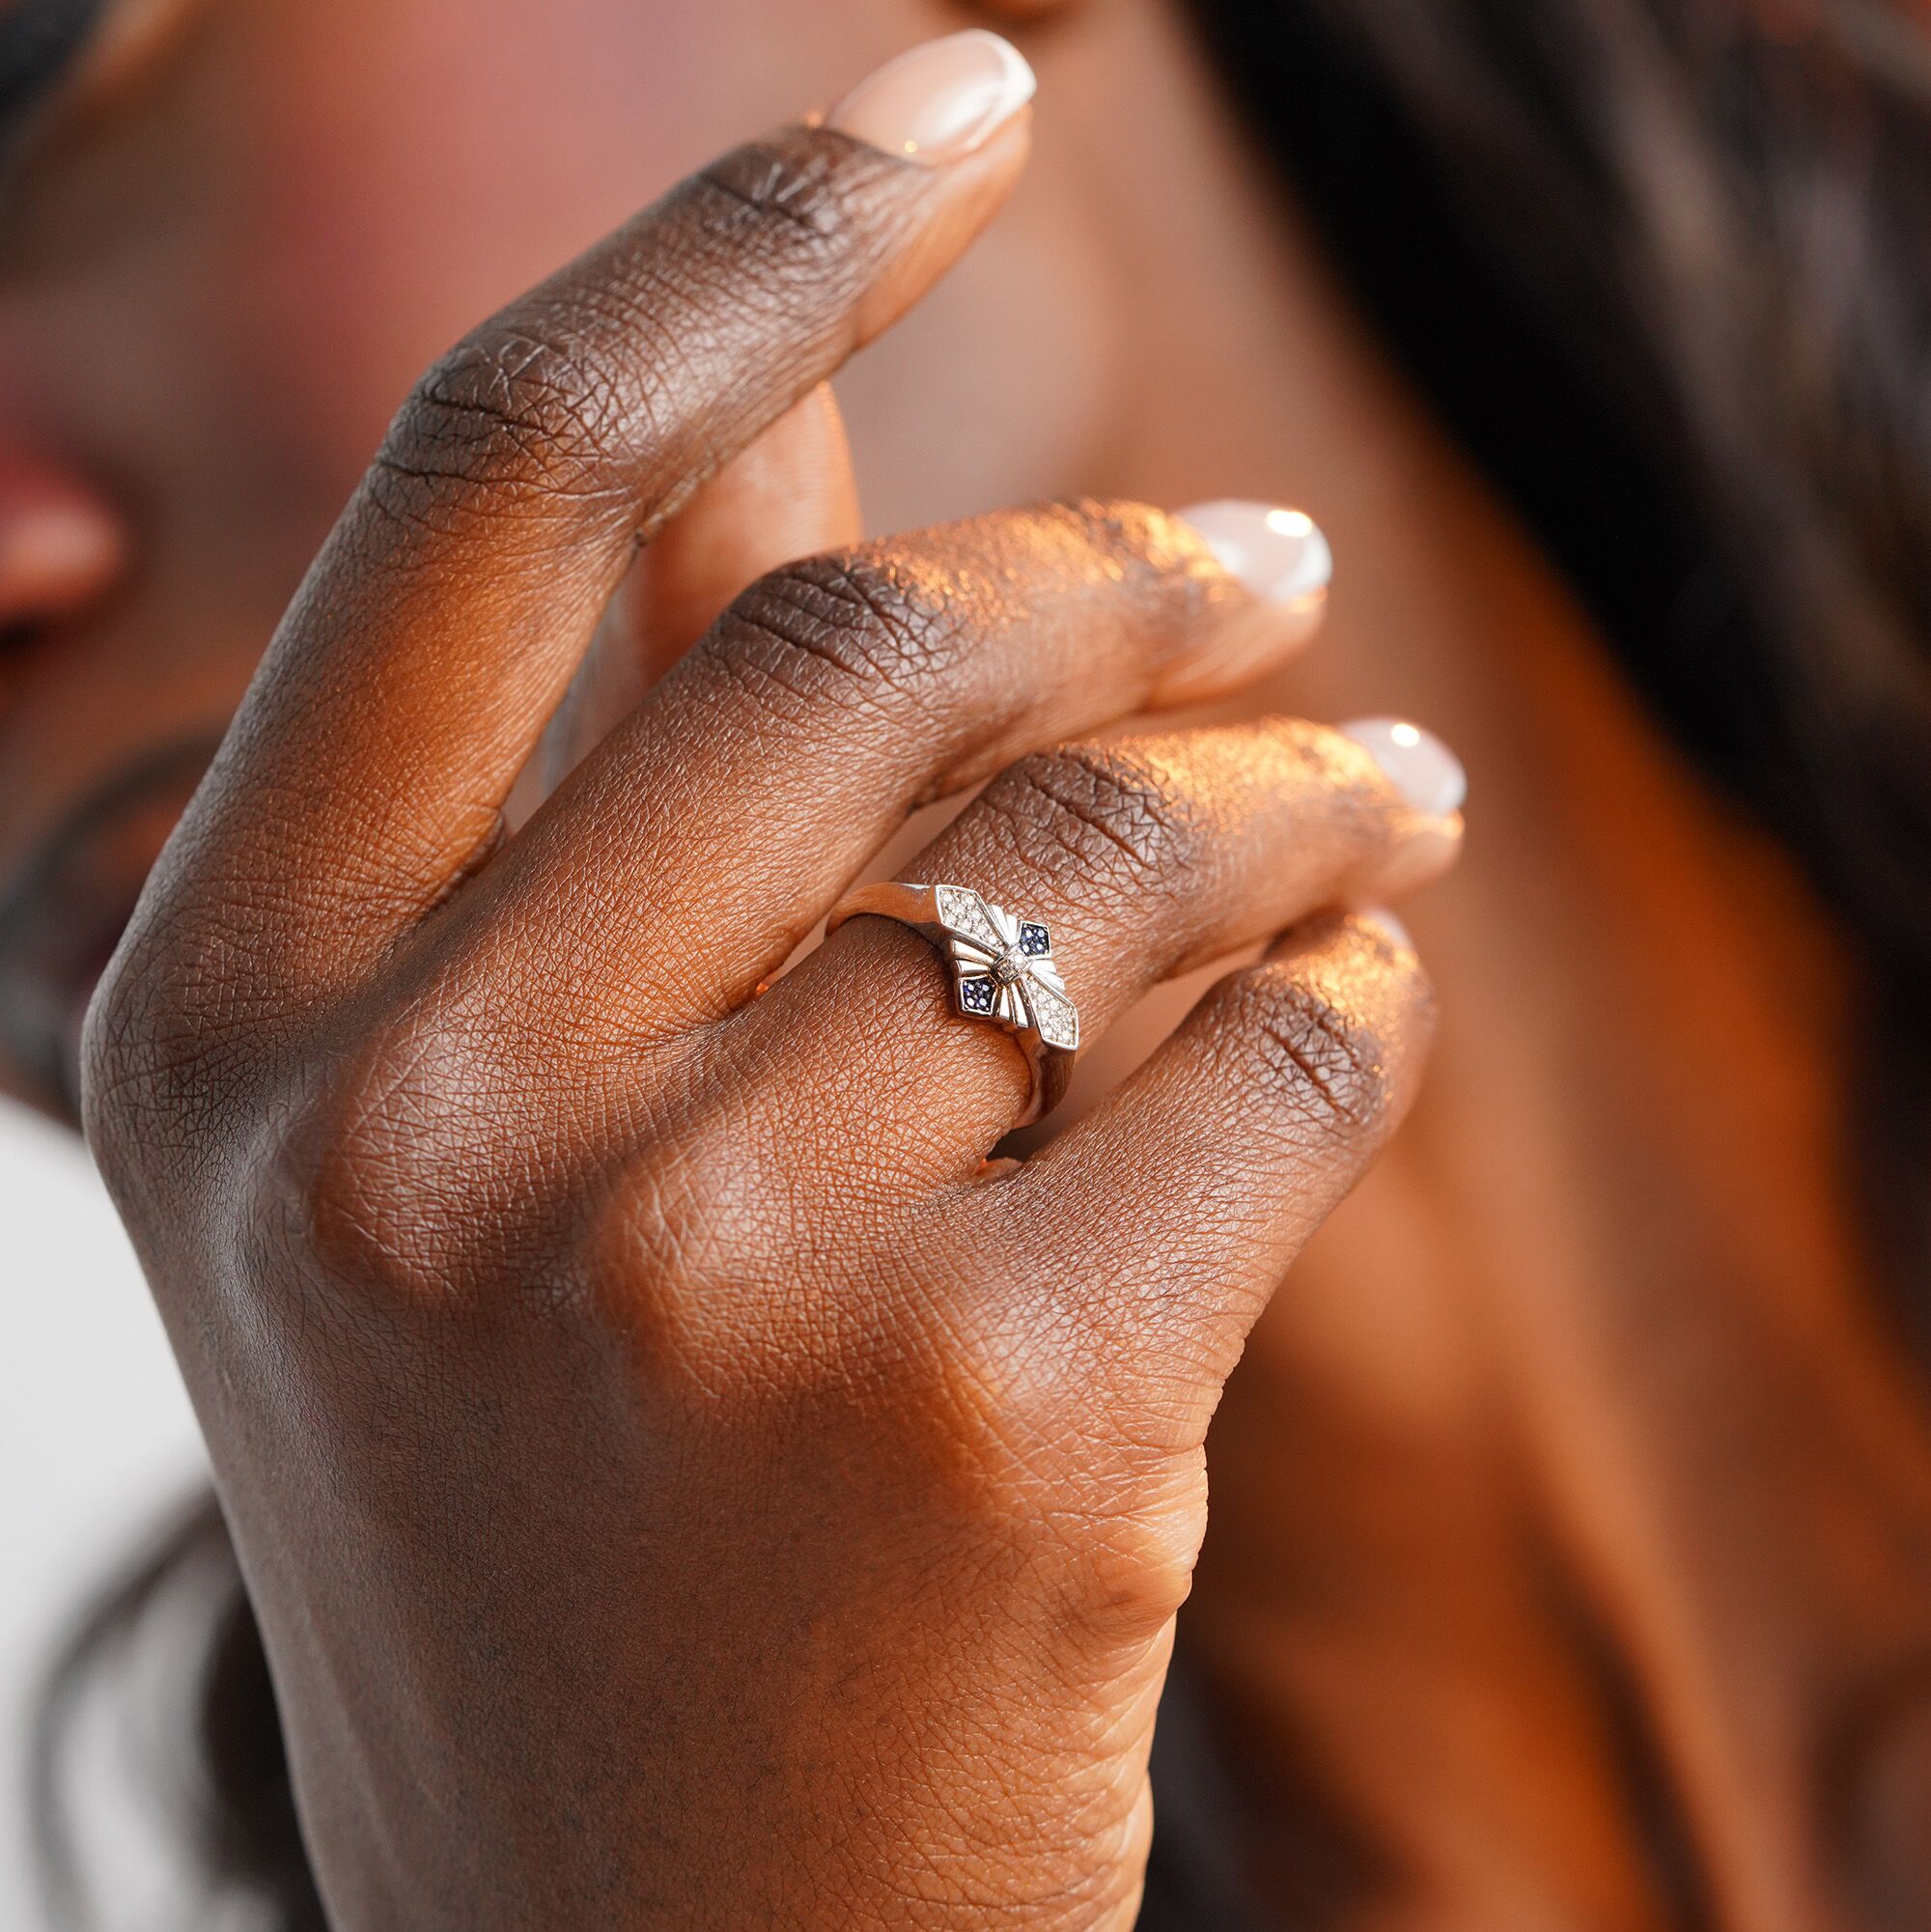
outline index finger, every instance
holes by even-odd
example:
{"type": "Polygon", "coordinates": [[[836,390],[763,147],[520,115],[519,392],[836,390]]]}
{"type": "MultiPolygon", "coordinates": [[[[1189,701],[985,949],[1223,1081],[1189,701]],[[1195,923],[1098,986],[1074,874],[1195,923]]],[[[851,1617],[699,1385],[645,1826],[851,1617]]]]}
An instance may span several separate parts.
{"type": "Polygon", "coordinates": [[[161,876],[233,905],[240,892],[265,910],[251,924],[249,980],[298,994],[348,982],[437,901],[495,840],[502,802],[636,549],[707,477],[917,299],[956,258],[1006,193],[1024,159],[1030,71],[996,36],[969,33],[915,50],[858,92],[833,118],[868,135],[800,125],[732,152],[471,334],[420,380],[284,621],[161,876]]]}

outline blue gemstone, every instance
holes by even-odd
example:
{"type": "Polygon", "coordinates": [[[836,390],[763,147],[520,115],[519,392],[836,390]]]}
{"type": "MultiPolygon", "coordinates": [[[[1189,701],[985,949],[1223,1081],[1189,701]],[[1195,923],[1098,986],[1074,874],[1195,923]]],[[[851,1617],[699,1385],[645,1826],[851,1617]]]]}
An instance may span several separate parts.
{"type": "Polygon", "coordinates": [[[1021,949],[1026,957],[1040,957],[1049,950],[1050,942],[1048,928],[1041,924],[1027,922],[1021,926],[1021,949]]]}

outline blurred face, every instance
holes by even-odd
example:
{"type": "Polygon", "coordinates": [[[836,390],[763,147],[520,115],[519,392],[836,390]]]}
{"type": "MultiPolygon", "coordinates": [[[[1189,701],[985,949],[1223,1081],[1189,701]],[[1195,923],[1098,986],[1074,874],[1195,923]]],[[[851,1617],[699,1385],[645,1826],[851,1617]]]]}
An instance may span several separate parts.
{"type": "MultiPolygon", "coordinates": [[[[84,1004],[154,856],[224,726],[287,599],[417,370],[467,326],[732,140],[834,96],[873,62],[954,19],[906,0],[0,0],[0,102],[13,102],[19,133],[0,227],[0,1090],[70,1113],[73,1050],[84,1004]]],[[[917,404],[896,412],[867,474],[892,521],[950,507],[917,500],[917,404]]],[[[951,294],[956,336],[989,358],[1005,353],[985,290],[995,267],[951,294]]],[[[969,449],[950,453],[962,492],[977,493],[969,449]]]]}

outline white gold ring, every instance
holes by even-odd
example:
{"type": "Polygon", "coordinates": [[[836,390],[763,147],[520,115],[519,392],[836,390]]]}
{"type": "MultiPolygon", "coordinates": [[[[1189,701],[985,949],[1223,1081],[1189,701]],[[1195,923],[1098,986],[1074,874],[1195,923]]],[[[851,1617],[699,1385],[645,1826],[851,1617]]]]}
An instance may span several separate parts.
{"type": "Polygon", "coordinates": [[[1028,1124],[1052,1108],[1063,1096],[1078,1042],[1078,1017],[1052,954],[1050,930],[1045,923],[1011,913],[967,887],[943,883],[884,882],[856,888],[838,903],[827,919],[827,935],[849,919],[865,915],[887,917],[921,934],[949,965],[955,1007],[962,1016],[997,1024],[1012,1034],[1025,1052],[1034,1078],[1029,1106],[1017,1125],[1028,1124]]]}

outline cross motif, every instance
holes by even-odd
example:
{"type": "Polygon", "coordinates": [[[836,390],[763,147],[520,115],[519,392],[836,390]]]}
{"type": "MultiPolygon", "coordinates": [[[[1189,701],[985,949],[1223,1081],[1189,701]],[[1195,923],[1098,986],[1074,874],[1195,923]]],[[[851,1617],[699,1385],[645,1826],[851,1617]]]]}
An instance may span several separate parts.
{"type": "Polygon", "coordinates": [[[962,1012],[1020,1029],[1036,1030],[1047,1045],[1071,1052],[1078,1043],[1078,1020],[1052,955],[1049,929],[1041,922],[1019,918],[966,887],[943,885],[936,887],[938,915],[948,937],[956,1000],[962,1012]]]}

